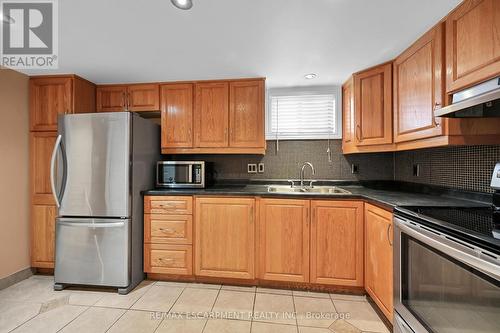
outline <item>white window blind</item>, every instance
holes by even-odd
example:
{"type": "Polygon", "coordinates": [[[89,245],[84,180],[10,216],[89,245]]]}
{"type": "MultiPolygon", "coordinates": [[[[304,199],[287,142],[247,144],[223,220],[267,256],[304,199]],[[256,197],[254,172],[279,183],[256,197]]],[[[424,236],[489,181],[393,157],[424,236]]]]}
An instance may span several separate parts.
{"type": "Polygon", "coordinates": [[[269,140],[278,139],[282,140],[291,139],[332,139],[340,137],[339,128],[339,118],[336,112],[336,93],[295,93],[293,94],[270,96],[269,100],[266,131],[266,138],[269,140]]]}

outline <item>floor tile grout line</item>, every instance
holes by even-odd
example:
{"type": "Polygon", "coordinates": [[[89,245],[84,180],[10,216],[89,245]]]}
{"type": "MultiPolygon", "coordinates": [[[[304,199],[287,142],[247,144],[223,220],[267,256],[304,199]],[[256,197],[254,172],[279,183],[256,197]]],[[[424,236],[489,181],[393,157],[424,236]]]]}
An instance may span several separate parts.
{"type": "Polygon", "coordinates": [[[298,316],[295,303],[295,297],[293,295],[293,291],[292,294],[292,300],[295,316],[295,320],[297,329],[296,329],[298,333],[298,318],[297,318],[298,316]]]}
{"type": "Polygon", "coordinates": [[[254,319],[255,305],[257,292],[256,291],[256,287],[254,290],[253,297],[253,301],[251,315],[250,328],[250,332],[252,331],[254,319]]]}
{"type": "MultiPolygon", "coordinates": [[[[170,312],[175,304],[184,292],[184,291],[186,288],[187,287],[183,287],[182,290],[177,297],[170,307],[167,312],[161,312],[163,313],[170,314],[170,312]]],[[[162,316],[162,319],[159,324],[155,329],[153,332],[154,333],[158,330],[161,325],[165,320],[165,316],[162,316]]]]}
{"type": "Polygon", "coordinates": [[[109,331],[127,312],[127,310],[125,309],[120,309],[124,311],[123,312],[109,327],[105,330],[105,333],[109,331]]]}
{"type": "Polygon", "coordinates": [[[81,313],[71,320],[60,329],[55,332],[60,332],[62,330],[78,318],[86,312],[92,307],[90,306],[88,306],[87,309],[86,309],[83,311],[81,313]]]}
{"type": "Polygon", "coordinates": [[[39,315],[40,315],[40,312],[39,312],[41,308],[42,304],[41,303],[38,313],[31,317],[15,327],[13,329],[9,331],[9,333],[14,331],[22,326],[39,315]]]}
{"type": "MultiPolygon", "coordinates": [[[[222,286],[221,284],[219,290],[218,288],[217,296],[216,296],[214,301],[210,310],[210,313],[212,313],[214,307],[220,294],[221,288],[222,290],[222,286]]],[[[209,318],[208,318],[205,323],[204,325],[201,333],[203,333],[205,330],[209,320],[209,318]]]]}

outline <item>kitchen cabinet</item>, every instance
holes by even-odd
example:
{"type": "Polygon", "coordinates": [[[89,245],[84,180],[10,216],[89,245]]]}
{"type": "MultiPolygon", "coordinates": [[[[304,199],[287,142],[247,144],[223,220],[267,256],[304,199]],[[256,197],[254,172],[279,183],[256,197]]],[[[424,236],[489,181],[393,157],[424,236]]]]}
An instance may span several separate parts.
{"type": "Polygon", "coordinates": [[[195,147],[206,148],[213,148],[228,147],[228,142],[229,112],[228,108],[229,86],[228,82],[217,82],[215,83],[199,83],[195,84],[195,147]]]}
{"type": "Polygon", "coordinates": [[[57,116],[63,114],[95,112],[95,85],[75,75],[57,75],[55,76],[39,76],[31,77],[29,82],[30,96],[30,131],[57,131],[57,116]]]}
{"type": "Polygon", "coordinates": [[[255,279],[255,274],[255,202],[254,198],[203,197],[196,197],[195,202],[195,272],[197,276],[244,279],[255,279]]]}
{"type": "Polygon", "coordinates": [[[144,201],[144,271],[148,273],[153,273],[190,276],[193,274],[193,251],[192,246],[193,238],[192,211],[193,198],[190,196],[145,196],[144,201]]]}
{"type": "Polygon", "coordinates": [[[264,154],[266,145],[264,130],[265,125],[264,79],[241,79],[237,80],[202,81],[161,85],[162,149],[162,154],[264,154]]]}
{"type": "Polygon", "coordinates": [[[438,24],[394,60],[394,142],[410,141],[444,135],[444,128],[439,117],[434,117],[434,111],[442,106],[443,102],[444,80],[444,55],[443,51],[444,31],[442,24],[438,24]]]}
{"type": "Polygon", "coordinates": [[[138,112],[143,111],[159,111],[160,109],[159,84],[151,84],[116,85],[103,85],[97,87],[97,97],[96,108],[98,112],[130,111],[134,111],[138,112]]]}
{"type": "Polygon", "coordinates": [[[310,204],[309,200],[279,199],[260,199],[260,214],[258,234],[259,242],[259,278],[266,280],[284,281],[293,282],[309,282],[309,251],[310,229],[310,215],[309,217],[310,204]]]}
{"type": "Polygon", "coordinates": [[[52,193],[50,177],[50,167],[51,157],[57,136],[57,132],[30,132],[30,155],[31,189],[32,201],[36,203],[55,204],[52,193]]]}
{"type": "Polygon", "coordinates": [[[388,319],[392,322],[393,318],[393,218],[392,213],[370,204],[365,204],[365,210],[364,214],[365,220],[365,289],[388,319]]]}
{"type": "Polygon", "coordinates": [[[162,129],[161,148],[189,148],[193,147],[193,84],[172,84],[162,85],[160,89],[161,103],[161,125],[162,129]]]}
{"type": "Polygon", "coordinates": [[[363,211],[364,207],[362,201],[348,201],[312,200],[311,205],[312,214],[311,221],[311,267],[310,282],[314,283],[362,287],[364,280],[363,273],[364,269],[363,265],[364,231],[363,211]]]}
{"type": "Polygon", "coordinates": [[[392,63],[387,63],[353,74],[354,86],[354,105],[355,111],[354,130],[356,145],[360,146],[390,144],[393,142],[392,131],[392,63]]]}
{"type": "Polygon", "coordinates": [[[447,67],[446,88],[447,92],[454,92],[499,75],[500,71],[500,2],[496,0],[466,0],[446,17],[446,61],[447,67]]]}
{"type": "Polygon", "coordinates": [[[264,82],[261,80],[253,81],[238,81],[229,83],[229,130],[230,128],[229,143],[229,147],[257,148],[265,147],[264,125],[265,121],[264,108],[264,82]]]}
{"type": "Polygon", "coordinates": [[[54,268],[55,230],[55,219],[57,215],[57,210],[55,205],[49,204],[33,204],[31,207],[31,266],[38,268],[54,268]]]}
{"type": "Polygon", "coordinates": [[[342,146],[343,152],[347,153],[355,150],[354,123],[355,116],[354,115],[353,88],[353,81],[351,77],[350,79],[343,84],[342,89],[342,113],[343,125],[342,146]]]}

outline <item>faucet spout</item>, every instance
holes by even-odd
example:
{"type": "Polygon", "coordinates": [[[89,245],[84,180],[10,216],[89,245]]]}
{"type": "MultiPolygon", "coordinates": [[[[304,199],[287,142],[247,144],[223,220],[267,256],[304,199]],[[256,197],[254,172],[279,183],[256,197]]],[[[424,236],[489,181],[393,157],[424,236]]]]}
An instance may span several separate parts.
{"type": "MultiPolygon", "coordinates": [[[[300,173],[300,184],[302,188],[304,185],[304,173],[306,166],[308,166],[310,167],[312,172],[312,176],[316,175],[315,174],[315,169],[312,163],[310,162],[304,162],[301,168],[300,173]]],[[[311,183],[312,185],[312,181],[311,179],[311,183]]]]}

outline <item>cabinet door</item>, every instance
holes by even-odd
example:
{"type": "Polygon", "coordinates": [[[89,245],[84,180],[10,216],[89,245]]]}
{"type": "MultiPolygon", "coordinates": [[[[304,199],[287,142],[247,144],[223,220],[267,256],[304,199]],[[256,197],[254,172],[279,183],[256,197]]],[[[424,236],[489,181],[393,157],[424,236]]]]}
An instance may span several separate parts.
{"type": "Polygon", "coordinates": [[[264,81],[260,80],[258,81],[247,81],[231,82],[229,87],[230,91],[229,104],[229,110],[230,114],[229,121],[229,127],[230,131],[229,142],[230,147],[265,147],[264,126],[264,81]]]}
{"type": "Polygon", "coordinates": [[[353,93],[353,87],[352,78],[342,86],[342,101],[343,123],[343,135],[342,133],[343,142],[342,140],[343,151],[346,152],[355,144],[354,137],[354,116],[353,93]]]}
{"type": "Polygon", "coordinates": [[[260,211],[259,228],[258,236],[259,240],[259,274],[261,279],[269,280],[299,282],[309,282],[309,241],[310,235],[309,208],[310,204],[308,200],[278,199],[261,199],[259,207],[260,211]]]}
{"type": "Polygon", "coordinates": [[[355,136],[357,145],[367,145],[388,144],[392,143],[392,64],[388,63],[359,73],[354,74],[354,94],[355,116],[355,136]]]}
{"type": "Polygon", "coordinates": [[[193,147],[193,84],[173,84],[171,85],[161,85],[161,108],[162,148],[180,147],[185,148],[189,148],[193,147]]]}
{"type": "Polygon", "coordinates": [[[255,199],[245,198],[195,198],[195,275],[213,277],[254,279],[254,258],[255,246],[254,242],[255,230],[255,199]]]}
{"type": "Polygon", "coordinates": [[[365,287],[367,291],[387,318],[392,322],[393,316],[393,250],[392,246],[393,242],[392,214],[389,212],[369,204],[365,204],[365,242],[366,240],[365,249],[365,287]]]}
{"type": "Polygon", "coordinates": [[[159,84],[137,84],[128,86],[127,98],[128,102],[128,111],[156,111],[160,110],[159,84]]]}
{"type": "Polygon", "coordinates": [[[50,162],[57,135],[57,132],[31,132],[30,137],[30,150],[31,178],[31,188],[32,200],[34,203],[55,204],[52,193],[50,175],[50,162]]]}
{"type": "Polygon", "coordinates": [[[500,71],[500,0],[466,0],[449,15],[446,21],[446,52],[447,74],[447,92],[456,91],[474,84],[499,75],[500,71]]]}
{"type": "Polygon", "coordinates": [[[55,220],[57,213],[56,207],[53,205],[40,205],[36,204],[32,206],[31,215],[31,263],[33,267],[42,268],[53,268],[54,266],[55,229],[55,220]]]}
{"type": "Polygon", "coordinates": [[[127,110],[127,87],[123,85],[117,86],[103,86],[97,87],[96,93],[97,93],[96,101],[97,105],[96,108],[97,112],[104,112],[123,111],[127,110]]]}
{"type": "Polygon", "coordinates": [[[363,202],[355,201],[311,201],[312,210],[311,229],[311,282],[315,283],[348,286],[363,286],[363,260],[364,256],[363,249],[364,234],[363,225],[363,202]]]}
{"type": "Polygon", "coordinates": [[[57,119],[59,114],[68,114],[73,112],[72,106],[73,102],[72,97],[73,91],[72,78],[30,78],[30,131],[57,131],[57,119]]]}
{"type": "Polygon", "coordinates": [[[228,92],[228,83],[200,83],[195,85],[195,112],[194,116],[195,130],[195,147],[228,147],[228,130],[229,122],[228,105],[229,101],[228,92]]]}
{"type": "Polygon", "coordinates": [[[394,61],[394,142],[401,142],[443,135],[443,127],[440,118],[434,118],[435,109],[440,108],[443,102],[444,73],[443,52],[443,42],[444,38],[442,24],[438,24],[435,28],[428,32],[394,61]]]}

